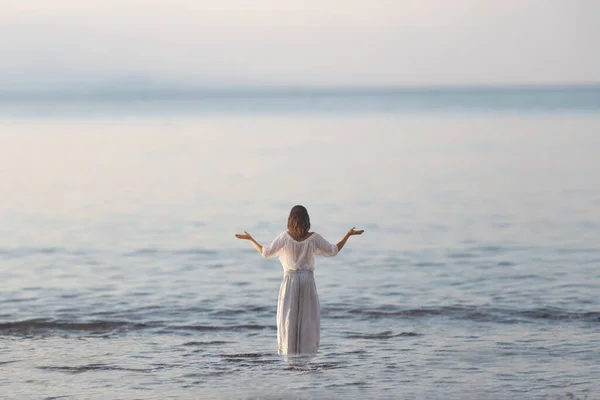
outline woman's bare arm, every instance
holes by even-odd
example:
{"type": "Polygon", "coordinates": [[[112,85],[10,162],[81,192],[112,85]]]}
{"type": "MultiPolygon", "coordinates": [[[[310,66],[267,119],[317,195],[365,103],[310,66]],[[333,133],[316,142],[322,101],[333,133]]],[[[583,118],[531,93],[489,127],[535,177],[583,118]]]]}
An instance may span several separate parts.
{"type": "Polygon", "coordinates": [[[236,234],[235,236],[239,239],[245,240],[249,240],[253,245],[256,250],[261,254],[262,254],[263,250],[263,248],[248,232],[244,231],[244,234],[236,234]]]}
{"type": "Polygon", "coordinates": [[[338,252],[342,249],[349,238],[354,235],[358,235],[362,234],[365,230],[356,230],[353,226],[337,244],[338,252]]]}

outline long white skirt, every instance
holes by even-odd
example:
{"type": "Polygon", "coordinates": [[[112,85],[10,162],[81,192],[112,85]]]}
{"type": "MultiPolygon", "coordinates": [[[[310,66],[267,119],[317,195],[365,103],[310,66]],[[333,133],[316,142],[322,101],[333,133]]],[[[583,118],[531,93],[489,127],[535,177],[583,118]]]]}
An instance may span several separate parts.
{"type": "Polygon", "coordinates": [[[284,275],[280,288],[277,311],[278,347],[279,354],[302,355],[315,354],[319,348],[320,336],[320,307],[313,272],[305,270],[287,271],[284,275]]]}

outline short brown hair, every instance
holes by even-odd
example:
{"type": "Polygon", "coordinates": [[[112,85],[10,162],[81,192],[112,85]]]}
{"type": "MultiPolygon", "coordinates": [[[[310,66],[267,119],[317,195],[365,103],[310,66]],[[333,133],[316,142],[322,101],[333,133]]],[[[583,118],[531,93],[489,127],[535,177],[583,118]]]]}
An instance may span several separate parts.
{"type": "Polygon", "coordinates": [[[287,225],[289,233],[294,237],[301,238],[307,235],[310,229],[310,218],[306,208],[301,205],[295,205],[291,210],[288,219],[288,225],[287,225]]]}

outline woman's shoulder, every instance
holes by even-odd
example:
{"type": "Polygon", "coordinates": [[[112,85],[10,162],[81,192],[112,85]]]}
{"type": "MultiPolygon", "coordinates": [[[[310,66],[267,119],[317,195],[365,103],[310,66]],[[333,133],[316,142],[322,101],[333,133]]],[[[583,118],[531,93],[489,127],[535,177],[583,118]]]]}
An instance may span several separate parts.
{"type": "Polygon", "coordinates": [[[319,233],[315,232],[310,232],[310,236],[306,239],[313,239],[313,240],[315,239],[319,240],[317,239],[321,238],[321,235],[319,233]]]}

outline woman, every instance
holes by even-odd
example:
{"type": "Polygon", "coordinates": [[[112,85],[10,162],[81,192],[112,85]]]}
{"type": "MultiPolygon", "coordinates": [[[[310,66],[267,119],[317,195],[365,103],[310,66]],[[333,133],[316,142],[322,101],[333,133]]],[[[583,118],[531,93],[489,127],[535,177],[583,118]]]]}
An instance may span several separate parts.
{"type": "Polygon", "coordinates": [[[284,269],[284,277],[280,287],[277,311],[278,348],[279,354],[299,355],[316,353],[319,347],[320,333],[320,307],[313,274],[314,268],[314,255],[335,256],[344,246],[350,236],[363,234],[363,230],[350,229],[342,239],[334,246],[317,233],[310,232],[310,220],[309,215],[305,207],[298,205],[292,208],[288,218],[287,231],[277,236],[269,246],[261,246],[247,231],[242,234],[236,234],[237,238],[250,241],[261,255],[266,258],[278,256],[284,269]]]}

